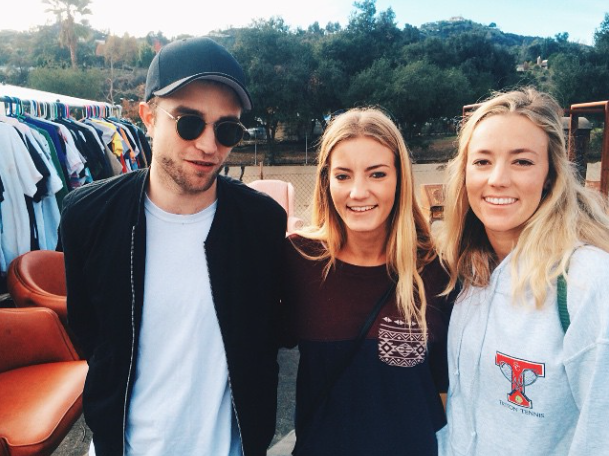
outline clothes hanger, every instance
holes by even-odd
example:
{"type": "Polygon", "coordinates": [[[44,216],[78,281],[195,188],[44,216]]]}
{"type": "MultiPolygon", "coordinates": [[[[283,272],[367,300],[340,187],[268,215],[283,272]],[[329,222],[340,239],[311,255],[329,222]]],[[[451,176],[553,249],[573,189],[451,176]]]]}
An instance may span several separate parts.
{"type": "Polygon", "coordinates": [[[28,100],[29,108],[29,115],[37,117],[38,115],[38,103],[34,100],[28,100]]]}
{"type": "Polygon", "coordinates": [[[49,110],[49,103],[45,101],[41,103],[42,109],[42,116],[40,117],[46,118],[44,119],[48,118],[49,110]]]}
{"type": "Polygon", "coordinates": [[[7,96],[6,98],[8,102],[8,111],[7,116],[12,117],[14,116],[14,110],[13,105],[15,102],[13,97],[7,96]]]}
{"type": "Polygon", "coordinates": [[[18,109],[16,117],[18,119],[21,121],[24,119],[26,114],[24,101],[20,99],[17,99],[17,105],[18,109]]]}

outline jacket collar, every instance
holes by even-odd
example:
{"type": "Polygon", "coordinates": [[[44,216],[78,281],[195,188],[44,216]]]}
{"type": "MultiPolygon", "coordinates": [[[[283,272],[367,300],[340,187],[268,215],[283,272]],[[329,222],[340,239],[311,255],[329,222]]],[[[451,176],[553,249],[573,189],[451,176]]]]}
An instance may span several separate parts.
{"type": "MultiPolygon", "coordinates": [[[[136,179],[138,180],[136,187],[139,194],[136,200],[136,209],[133,220],[136,225],[141,223],[145,219],[144,208],[144,204],[146,196],[146,192],[149,184],[150,176],[150,167],[140,172],[136,179]]],[[[217,181],[217,194],[218,208],[222,208],[227,205],[220,202],[224,201],[227,196],[226,190],[227,178],[218,174],[217,181]]]]}
{"type": "Polygon", "coordinates": [[[144,209],[144,204],[149,181],[150,177],[150,168],[147,168],[138,174],[137,179],[137,183],[136,187],[138,192],[138,196],[135,200],[136,206],[135,205],[134,219],[133,221],[136,226],[145,220],[144,209]]]}

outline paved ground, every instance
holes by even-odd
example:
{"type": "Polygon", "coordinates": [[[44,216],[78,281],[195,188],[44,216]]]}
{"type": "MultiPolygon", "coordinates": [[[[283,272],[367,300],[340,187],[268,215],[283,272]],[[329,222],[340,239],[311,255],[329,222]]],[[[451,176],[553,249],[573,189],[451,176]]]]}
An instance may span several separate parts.
{"type": "MultiPolygon", "coordinates": [[[[291,432],[293,428],[294,404],[297,366],[298,362],[298,349],[286,350],[282,349],[279,353],[280,374],[278,392],[278,407],[276,432],[268,456],[288,456],[293,448],[294,436],[291,432]]],[[[71,431],[52,456],[84,456],[88,450],[91,438],[91,433],[81,417],[73,427],[71,431]]]]}
{"type": "Polygon", "coordinates": [[[298,348],[289,350],[285,349],[280,350],[278,359],[280,367],[280,371],[278,391],[278,401],[277,424],[275,436],[273,442],[273,444],[288,434],[294,428],[295,399],[296,377],[298,365],[298,348]]]}
{"type": "Polygon", "coordinates": [[[87,453],[91,437],[91,433],[84,422],[83,416],[76,422],[71,431],[63,441],[61,445],[56,449],[52,456],[82,456],[87,453]]]}

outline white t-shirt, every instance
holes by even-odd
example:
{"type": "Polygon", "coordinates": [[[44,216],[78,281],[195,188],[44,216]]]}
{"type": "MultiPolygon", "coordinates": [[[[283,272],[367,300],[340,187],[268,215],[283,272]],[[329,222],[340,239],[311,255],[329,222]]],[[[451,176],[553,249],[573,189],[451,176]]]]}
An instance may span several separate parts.
{"type": "Polygon", "coordinates": [[[196,214],[178,215],[166,213],[146,198],[147,246],[143,315],[133,391],[127,418],[126,439],[126,454],[130,456],[143,455],[149,456],[182,455],[237,456],[242,454],[238,426],[234,421],[226,355],[212,296],[204,246],[216,209],[216,203],[196,214]]]}
{"type": "Polygon", "coordinates": [[[0,175],[4,188],[4,199],[0,205],[2,224],[0,243],[2,251],[2,260],[0,264],[0,268],[4,273],[11,261],[18,256],[31,250],[29,217],[24,195],[33,197],[37,190],[36,184],[43,176],[37,171],[33,161],[25,145],[14,127],[0,122],[0,151],[2,151],[2,158],[0,162],[0,175]]]}

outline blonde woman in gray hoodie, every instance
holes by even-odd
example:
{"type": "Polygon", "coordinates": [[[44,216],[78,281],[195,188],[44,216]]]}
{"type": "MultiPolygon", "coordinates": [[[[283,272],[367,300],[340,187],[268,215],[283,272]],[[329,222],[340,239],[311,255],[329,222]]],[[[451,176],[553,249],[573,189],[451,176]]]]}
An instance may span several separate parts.
{"type": "Polygon", "coordinates": [[[551,96],[529,88],[494,95],[479,106],[464,123],[460,131],[458,154],[448,167],[446,214],[439,240],[440,255],[452,275],[449,288],[462,287],[450,320],[448,340],[449,386],[447,406],[448,424],[438,434],[441,455],[469,456],[510,455],[544,456],[609,455],[609,428],[607,417],[609,406],[609,221],[605,197],[580,185],[572,164],[568,161],[562,124],[562,109],[551,96]],[[571,322],[561,321],[557,296],[558,277],[566,279],[566,314],[571,322]]]}

